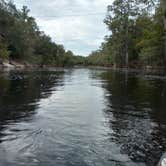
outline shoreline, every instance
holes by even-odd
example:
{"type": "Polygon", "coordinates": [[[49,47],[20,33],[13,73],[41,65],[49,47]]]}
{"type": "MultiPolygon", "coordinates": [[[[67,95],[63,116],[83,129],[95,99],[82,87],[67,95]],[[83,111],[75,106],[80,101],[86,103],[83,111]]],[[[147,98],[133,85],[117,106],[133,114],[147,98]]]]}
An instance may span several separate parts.
{"type": "Polygon", "coordinates": [[[144,68],[137,69],[139,68],[124,68],[126,67],[118,68],[112,67],[96,66],[87,66],[88,68],[93,69],[97,69],[101,70],[99,69],[109,70],[121,72],[134,73],[146,75],[153,75],[166,77],[166,68],[163,67],[159,68],[154,67],[148,68],[144,67],[144,68]]]}
{"type": "Polygon", "coordinates": [[[31,64],[24,62],[16,61],[12,60],[8,60],[2,61],[1,59],[0,64],[0,70],[2,71],[19,70],[39,70],[37,69],[48,70],[62,69],[71,68],[86,68],[90,69],[105,70],[111,70],[116,72],[133,73],[134,73],[138,74],[143,75],[153,76],[158,77],[156,76],[166,78],[166,68],[164,67],[158,67],[146,66],[142,68],[133,68],[117,67],[117,68],[109,66],[97,66],[79,65],[62,67],[58,66],[48,65],[40,66],[42,65],[31,64]]]}

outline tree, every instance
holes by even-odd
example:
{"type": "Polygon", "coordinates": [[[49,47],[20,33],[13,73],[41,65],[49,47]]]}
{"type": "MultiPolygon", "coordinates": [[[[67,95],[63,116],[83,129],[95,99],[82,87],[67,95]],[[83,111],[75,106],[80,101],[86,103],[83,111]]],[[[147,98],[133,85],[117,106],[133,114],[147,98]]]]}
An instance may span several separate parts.
{"type": "Polygon", "coordinates": [[[164,37],[164,51],[165,63],[166,65],[166,1],[164,0],[138,0],[139,3],[143,3],[147,5],[151,5],[155,6],[156,2],[159,2],[161,7],[162,7],[163,13],[162,11],[163,15],[162,13],[163,16],[162,19],[163,17],[164,29],[165,30],[164,37]]]}
{"type": "Polygon", "coordinates": [[[7,44],[3,42],[0,40],[0,58],[3,59],[7,59],[9,56],[10,52],[8,50],[7,44]]]}
{"type": "Polygon", "coordinates": [[[136,46],[138,49],[139,57],[142,62],[147,65],[163,65],[164,59],[164,37],[163,39],[164,33],[164,26],[162,20],[162,12],[161,7],[160,7],[156,9],[156,12],[154,16],[143,15],[138,17],[137,22],[137,27],[141,27],[141,32],[139,33],[139,37],[137,41],[136,46]]]}
{"type": "Polygon", "coordinates": [[[114,66],[125,67],[129,66],[134,67],[149,65],[155,66],[164,65],[164,41],[165,31],[163,19],[163,9],[163,5],[162,1],[154,0],[114,0],[113,4],[108,7],[108,13],[106,18],[104,21],[111,32],[111,35],[105,39],[105,42],[101,44],[100,50],[95,51],[91,53],[88,59],[92,64],[93,59],[98,65],[100,63],[95,60],[101,60],[100,65],[101,63],[102,66],[103,62],[100,58],[104,55],[104,56],[108,55],[107,62],[113,63],[114,66]],[[152,8],[154,10],[148,10],[152,8]]]}
{"type": "Polygon", "coordinates": [[[9,56],[9,58],[16,60],[27,61],[31,63],[36,63],[40,65],[52,65],[63,66],[70,63],[73,63],[73,60],[70,60],[75,57],[72,55],[68,54],[72,52],[69,52],[65,55],[66,52],[63,46],[64,45],[59,45],[52,41],[50,37],[45,34],[45,33],[40,31],[38,27],[34,18],[29,16],[30,11],[27,6],[23,6],[21,10],[18,10],[14,4],[13,5],[12,1],[7,2],[9,1],[0,0],[0,37],[2,36],[3,36],[3,42],[0,38],[0,56],[4,58],[9,56]]]}
{"type": "Polygon", "coordinates": [[[133,20],[136,15],[138,11],[138,7],[135,4],[133,0],[115,0],[111,6],[108,6],[108,14],[105,20],[104,21],[112,33],[112,40],[114,41],[112,44],[112,53],[115,58],[115,62],[128,66],[129,62],[129,50],[130,50],[129,46],[132,41],[132,39],[130,35],[130,30],[134,23],[134,21],[133,20]]]}
{"type": "Polygon", "coordinates": [[[161,5],[163,9],[164,17],[163,18],[164,22],[163,20],[164,24],[165,31],[164,38],[164,48],[165,62],[166,65],[166,1],[165,0],[161,0],[161,5]]]}

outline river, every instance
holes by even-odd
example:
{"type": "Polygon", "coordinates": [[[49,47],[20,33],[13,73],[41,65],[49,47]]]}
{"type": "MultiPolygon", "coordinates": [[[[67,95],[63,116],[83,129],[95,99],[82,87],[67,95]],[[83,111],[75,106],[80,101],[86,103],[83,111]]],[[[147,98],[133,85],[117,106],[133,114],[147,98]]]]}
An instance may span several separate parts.
{"type": "Polygon", "coordinates": [[[111,71],[107,70],[83,69],[66,69],[62,70],[40,71],[12,71],[0,73],[0,166],[147,166],[155,166],[162,154],[166,149],[166,80],[159,77],[142,76],[138,74],[111,71]]]}

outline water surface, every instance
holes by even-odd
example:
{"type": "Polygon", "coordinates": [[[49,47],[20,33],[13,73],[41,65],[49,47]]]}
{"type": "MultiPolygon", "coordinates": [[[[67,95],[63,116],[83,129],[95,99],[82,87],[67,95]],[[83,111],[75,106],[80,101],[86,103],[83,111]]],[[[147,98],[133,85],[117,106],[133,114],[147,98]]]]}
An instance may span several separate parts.
{"type": "Polygon", "coordinates": [[[0,77],[0,166],[146,166],[144,165],[152,166],[156,164],[162,154],[166,149],[166,81],[159,78],[154,78],[125,73],[102,70],[78,69],[67,69],[62,71],[19,71],[1,72],[0,77]]]}

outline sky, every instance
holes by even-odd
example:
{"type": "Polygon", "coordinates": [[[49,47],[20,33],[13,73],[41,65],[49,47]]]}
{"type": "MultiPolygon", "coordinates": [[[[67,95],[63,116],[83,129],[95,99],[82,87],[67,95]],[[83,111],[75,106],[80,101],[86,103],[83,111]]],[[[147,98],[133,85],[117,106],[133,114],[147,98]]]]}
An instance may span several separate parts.
{"type": "Polygon", "coordinates": [[[111,4],[113,0],[14,0],[14,2],[19,9],[24,5],[28,6],[30,10],[30,14],[28,15],[35,17],[40,30],[44,31],[48,35],[58,44],[63,44],[66,50],[71,50],[76,55],[81,55],[85,56],[89,55],[92,51],[97,50],[100,46],[105,36],[110,34],[106,26],[103,22],[106,15],[107,10],[107,6],[111,4]]]}

